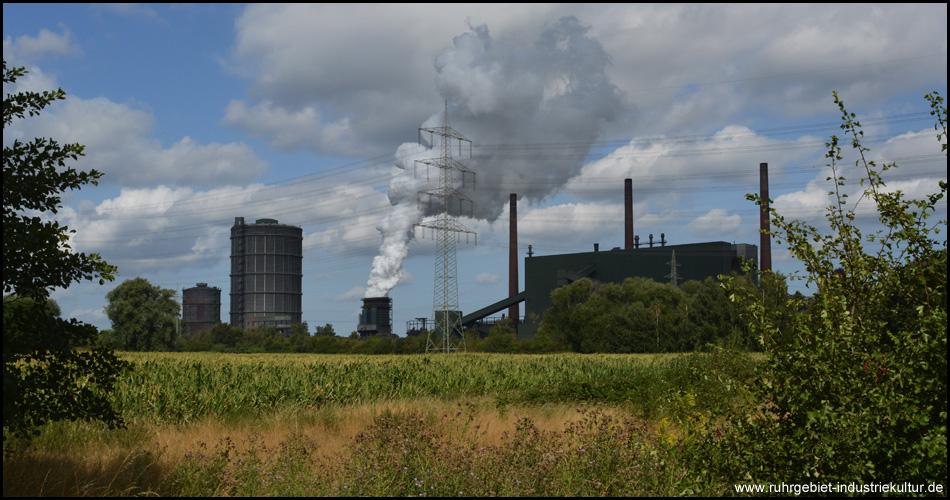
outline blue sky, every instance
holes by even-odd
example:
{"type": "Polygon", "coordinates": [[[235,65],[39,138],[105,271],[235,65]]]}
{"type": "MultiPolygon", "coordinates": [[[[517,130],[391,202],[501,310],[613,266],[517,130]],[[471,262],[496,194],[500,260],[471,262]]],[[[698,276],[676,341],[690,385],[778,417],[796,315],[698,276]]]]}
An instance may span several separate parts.
{"type": "MultiPolygon", "coordinates": [[[[862,118],[873,156],[902,164],[888,185],[918,195],[932,192],[947,173],[924,94],[935,90],[947,95],[947,5],[594,5],[586,4],[438,5],[60,5],[3,4],[3,53],[9,65],[27,67],[31,74],[3,92],[63,88],[69,96],[39,116],[5,128],[3,141],[40,136],[87,145],[78,166],[105,172],[101,183],[66,195],[59,220],[77,230],[72,245],[79,251],[98,252],[119,268],[119,280],[105,286],[83,282],[53,293],[65,314],[107,329],[104,294],[123,280],[141,276],[158,285],[179,290],[204,281],[223,290],[222,318],[227,319],[229,231],[235,216],[300,225],[305,233],[303,318],[311,327],[331,323],[343,335],[355,329],[357,313],[385,230],[399,216],[420,217],[411,201],[423,182],[393,165],[432,155],[413,147],[419,127],[440,125],[443,102],[448,101],[451,126],[473,141],[474,216],[460,221],[478,233],[478,245],[459,246],[459,300],[463,312],[478,309],[507,295],[507,193],[519,193],[519,252],[543,255],[621,246],[623,239],[623,178],[634,178],[636,234],[664,233],[671,244],[718,241],[758,244],[756,207],[743,196],[758,189],[758,163],[770,164],[771,195],[782,214],[819,222],[826,198],[824,144],[839,122],[832,89],[862,118]]],[[[392,290],[397,331],[410,319],[431,314],[435,242],[413,237],[403,264],[404,276],[392,290]]],[[[774,247],[773,267],[786,273],[799,268],[782,247],[774,247]]]]}

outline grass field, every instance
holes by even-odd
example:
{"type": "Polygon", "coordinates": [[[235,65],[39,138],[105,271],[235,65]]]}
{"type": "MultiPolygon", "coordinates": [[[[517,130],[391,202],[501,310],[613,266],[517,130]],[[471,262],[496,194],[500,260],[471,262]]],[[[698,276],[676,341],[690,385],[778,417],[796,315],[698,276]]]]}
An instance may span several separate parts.
{"type": "Polygon", "coordinates": [[[134,363],[116,388],[114,398],[129,427],[113,432],[85,422],[51,424],[26,452],[4,457],[4,495],[117,495],[140,494],[179,495],[616,495],[689,493],[688,465],[670,453],[686,422],[745,403],[738,382],[751,373],[752,358],[730,355],[525,355],[471,354],[392,356],[177,353],[124,353],[121,357],[134,363]]]}

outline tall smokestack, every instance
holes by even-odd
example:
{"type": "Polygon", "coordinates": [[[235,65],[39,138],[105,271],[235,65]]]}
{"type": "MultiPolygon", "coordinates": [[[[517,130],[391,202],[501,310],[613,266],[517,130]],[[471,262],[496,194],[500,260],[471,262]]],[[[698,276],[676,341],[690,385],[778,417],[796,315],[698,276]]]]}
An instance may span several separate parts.
{"type": "Polygon", "coordinates": [[[769,201],[768,163],[760,163],[760,195],[761,199],[760,212],[760,270],[765,271],[771,271],[771,258],[770,235],[766,233],[770,228],[769,201]]]}
{"type": "MultiPolygon", "coordinates": [[[[510,226],[509,249],[509,296],[511,297],[518,294],[519,283],[518,282],[518,262],[517,239],[517,193],[510,193],[510,226]]],[[[509,307],[508,314],[516,326],[520,317],[519,304],[514,304],[509,307]]]]}
{"type": "Polygon", "coordinates": [[[632,190],[632,179],[629,178],[625,180],[625,249],[630,249],[634,248],[633,223],[633,213],[632,190]]]}

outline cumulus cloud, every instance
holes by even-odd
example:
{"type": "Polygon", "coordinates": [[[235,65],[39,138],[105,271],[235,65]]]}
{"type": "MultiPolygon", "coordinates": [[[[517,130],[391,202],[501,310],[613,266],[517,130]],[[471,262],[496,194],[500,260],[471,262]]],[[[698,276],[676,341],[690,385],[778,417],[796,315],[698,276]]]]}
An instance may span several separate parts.
{"type": "MultiPolygon", "coordinates": [[[[804,116],[828,111],[831,88],[862,104],[880,103],[897,89],[921,88],[946,79],[946,5],[880,5],[858,10],[849,5],[829,5],[821,10],[799,5],[614,4],[591,8],[581,4],[513,5],[501,11],[490,6],[454,5],[375,5],[371,7],[317,4],[248,6],[236,24],[237,35],[228,67],[253,81],[248,97],[233,104],[228,123],[285,147],[309,148],[322,153],[376,155],[392,151],[414,133],[413,126],[432,114],[436,85],[456,85],[477,90],[466,94],[473,112],[487,112],[500,83],[521,84],[537,76],[531,57],[459,73],[443,70],[433,83],[432,61],[464,24],[491,27],[493,40],[528,54],[542,32],[557,25],[563,17],[575,16],[611,58],[604,74],[622,91],[624,104],[637,113],[620,113],[609,130],[610,138],[709,131],[765,110],[777,116],[804,116]],[[309,119],[305,132],[273,118],[282,114],[297,120],[309,119]],[[498,79],[501,74],[521,66],[523,81],[498,79]],[[345,135],[337,129],[345,123],[345,135]]],[[[477,63],[477,39],[460,39],[458,50],[440,56],[442,62],[460,67],[477,63]]],[[[546,93],[558,93],[566,81],[554,79],[545,83],[546,93]]]]}
{"type": "Polygon", "coordinates": [[[721,237],[725,234],[734,234],[741,224],[742,220],[741,216],[737,214],[729,214],[727,210],[723,209],[713,209],[690,222],[688,228],[697,236],[710,238],[721,237]]]}
{"type": "Polygon", "coordinates": [[[446,4],[413,6],[397,5],[288,4],[248,6],[236,23],[237,34],[229,64],[230,69],[253,80],[247,98],[231,103],[225,123],[270,140],[278,147],[308,148],[317,152],[338,155],[374,156],[391,152],[400,144],[415,137],[415,128],[438,108],[439,98],[432,79],[433,59],[466,24],[489,24],[530,44],[546,22],[577,11],[576,5],[511,5],[502,10],[484,6],[446,4]],[[308,128],[300,132],[292,123],[272,119],[283,115],[307,122],[308,128]]]}
{"type": "Polygon", "coordinates": [[[606,248],[612,244],[603,238],[611,233],[616,234],[618,230],[622,231],[623,217],[623,204],[569,203],[527,210],[521,215],[518,222],[519,242],[538,244],[555,248],[576,247],[580,244],[586,247],[589,243],[602,242],[606,248]]]}
{"type": "Polygon", "coordinates": [[[22,35],[14,39],[9,35],[4,37],[3,44],[3,58],[9,63],[15,65],[29,64],[48,56],[72,56],[81,55],[82,51],[71,39],[71,34],[67,27],[60,25],[62,32],[58,34],[52,32],[45,28],[41,29],[37,36],[22,35]]]}
{"type": "Polygon", "coordinates": [[[880,104],[896,90],[911,87],[929,90],[933,82],[946,81],[946,4],[925,6],[881,5],[857,10],[846,4],[826,5],[820,10],[807,5],[636,4],[618,5],[587,11],[585,18],[614,61],[608,75],[637,104],[638,116],[626,122],[626,134],[652,134],[674,130],[682,132],[708,132],[708,128],[743,119],[751,112],[766,111],[775,116],[798,117],[827,112],[831,101],[830,90],[837,89],[846,98],[865,105],[880,104]]]}
{"type": "Polygon", "coordinates": [[[282,223],[308,227],[304,244],[308,255],[351,254],[360,250],[371,252],[378,240],[372,224],[378,217],[365,215],[366,227],[353,229],[351,221],[340,217],[341,211],[359,215],[360,211],[379,213],[385,206],[385,197],[369,187],[355,184],[320,188],[319,179],[304,179],[290,184],[270,186],[254,184],[244,187],[231,186],[199,191],[190,188],[161,186],[154,188],[123,188],[119,195],[96,204],[87,201],[81,208],[64,207],[57,219],[77,231],[71,242],[75,250],[101,253],[110,263],[118,265],[123,273],[210,267],[227,259],[230,253],[230,229],[236,216],[242,216],[248,219],[275,218],[282,223]]]}
{"type": "MultiPolygon", "coordinates": [[[[947,179],[947,163],[945,154],[941,153],[939,143],[935,140],[933,130],[905,132],[876,145],[868,139],[863,144],[871,150],[866,154],[869,161],[874,161],[886,185],[884,190],[891,192],[900,190],[906,199],[921,199],[938,190],[938,182],[947,179]],[[896,168],[882,171],[883,164],[897,164],[896,168]]],[[[862,217],[876,218],[876,208],[873,202],[860,196],[868,183],[861,184],[861,178],[868,176],[862,164],[855,165],[857,158],[852,148],[846,147],[842,152],[844,158],[837,163],[837,171],[833,172],[829,167],[824,167],[802,188],[774,197],[774,206],[781,214],[803,219],[813,223],[821,223],[827,207],[834,202],[834,197],[828,193],[835,188],[827,177],[845,177],[845,183],[840,189],[841,193],[848,196],[846,208],[856,207],[856,213],[862,217]]],[[[937,207],[938,213],[946,213],[946,201],[942,200],[937,207]]]]}
{"type": "Polygon", "coordinates": [[[283,150],[292,150],[300,148],[308,148],[316,151],[343,152],[352,154],[357,152],[339,148],[343,145],[353,143],[348,118],[344,117],[335,122],[326,122],[319,111],[311,105],[290,111],[271,102],[267,102],[249,107],[242,101],[232,100],[226,108],[222,122],[256,136],[270,139],[272,145],[283,150]]]}
{"type": "Polygon", "coordinates": [[[633,182],[634,200],[638,203],[649,203],[655,210],[671,210],[687,206],[697,193],[739,187],[748,192],[758,192],[759,163],[768,158],[771,179],[781,179],[783,166],[812,156],[824,146],[819,139],[805,136],[791,141],[773,139],[760,135],[744,126],[729,125],[708,136],[664,137],[636,138],[602,158],[586,165],[565,187],[566,191],[581,199],[601,199],[604,192],[618,192],[620,179],[631,178],[633,182]]]}
{"type": "Polygon", "coordinates": [[[155,118],[148,112],[102,98],[85,99],[72,96],[50,106],[39,116],[18,122],[4,130],[4,144],[10,143],[14,138],[53,137],[64,143],[78,143],[85,146],[86,155],[76,163],[79,168],[94,168],[105,174],[101,181],[129,187],[143,187],[161,184],[172,186],[208,187],[224,184],[242,184],[250,182],[266,171],[267,164],[245,143],[222,143],[201,144],[189,137],[184,137],[169,147],[164,147],[152,136],[155,118]]]}

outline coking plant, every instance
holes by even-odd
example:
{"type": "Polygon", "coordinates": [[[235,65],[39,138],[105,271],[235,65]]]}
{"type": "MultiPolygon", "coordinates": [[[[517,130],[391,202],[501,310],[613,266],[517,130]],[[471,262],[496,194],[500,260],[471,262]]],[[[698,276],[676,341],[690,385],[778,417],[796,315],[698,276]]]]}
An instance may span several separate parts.
{"type": "MultiPolygon", "coordinates": [[[[728,425],[706,437],[712,464],[706,472],[738,483],[875,482],[947,483],[947,260],[946,239],[939,240],[947,219],[931,222],[946,191],[946,181],[938,181],[937,191],[920,199],[906,199],[904,193],[886,186],[884,173],[897,168],[897,164],[877,164],[868,158],[860,123],[834,92],[834,99],[841,112],[843,139],[833,135],[827,145],[831,203],[824,214],[829,226],[823,231],[803,221],[786,219],[770,208],[773,224],[770,234],[804,265],[808,286],[818,288],[808,305],[790,299],[790,306],[800,311],[791,326],[779,329],[778,311],[766,307],[757,295],[737,286],[728,290],[766,349],[768,358],[750,389],[758,405],[752,412],[728,417],[728,425]],[[847,196],[841,143],[850,141],[861,177],[855,201],[847,196]],[[861,215],[874,213],[879,224],[874,232],[866,235],[858,225],[861,215]]],[[[946,156],[946,107],[941,95],[927,95],[936,122],[937,137],[946,156]]],[[[761,205],[766,201],[749,194],[747,198],[761,205]]]]}

